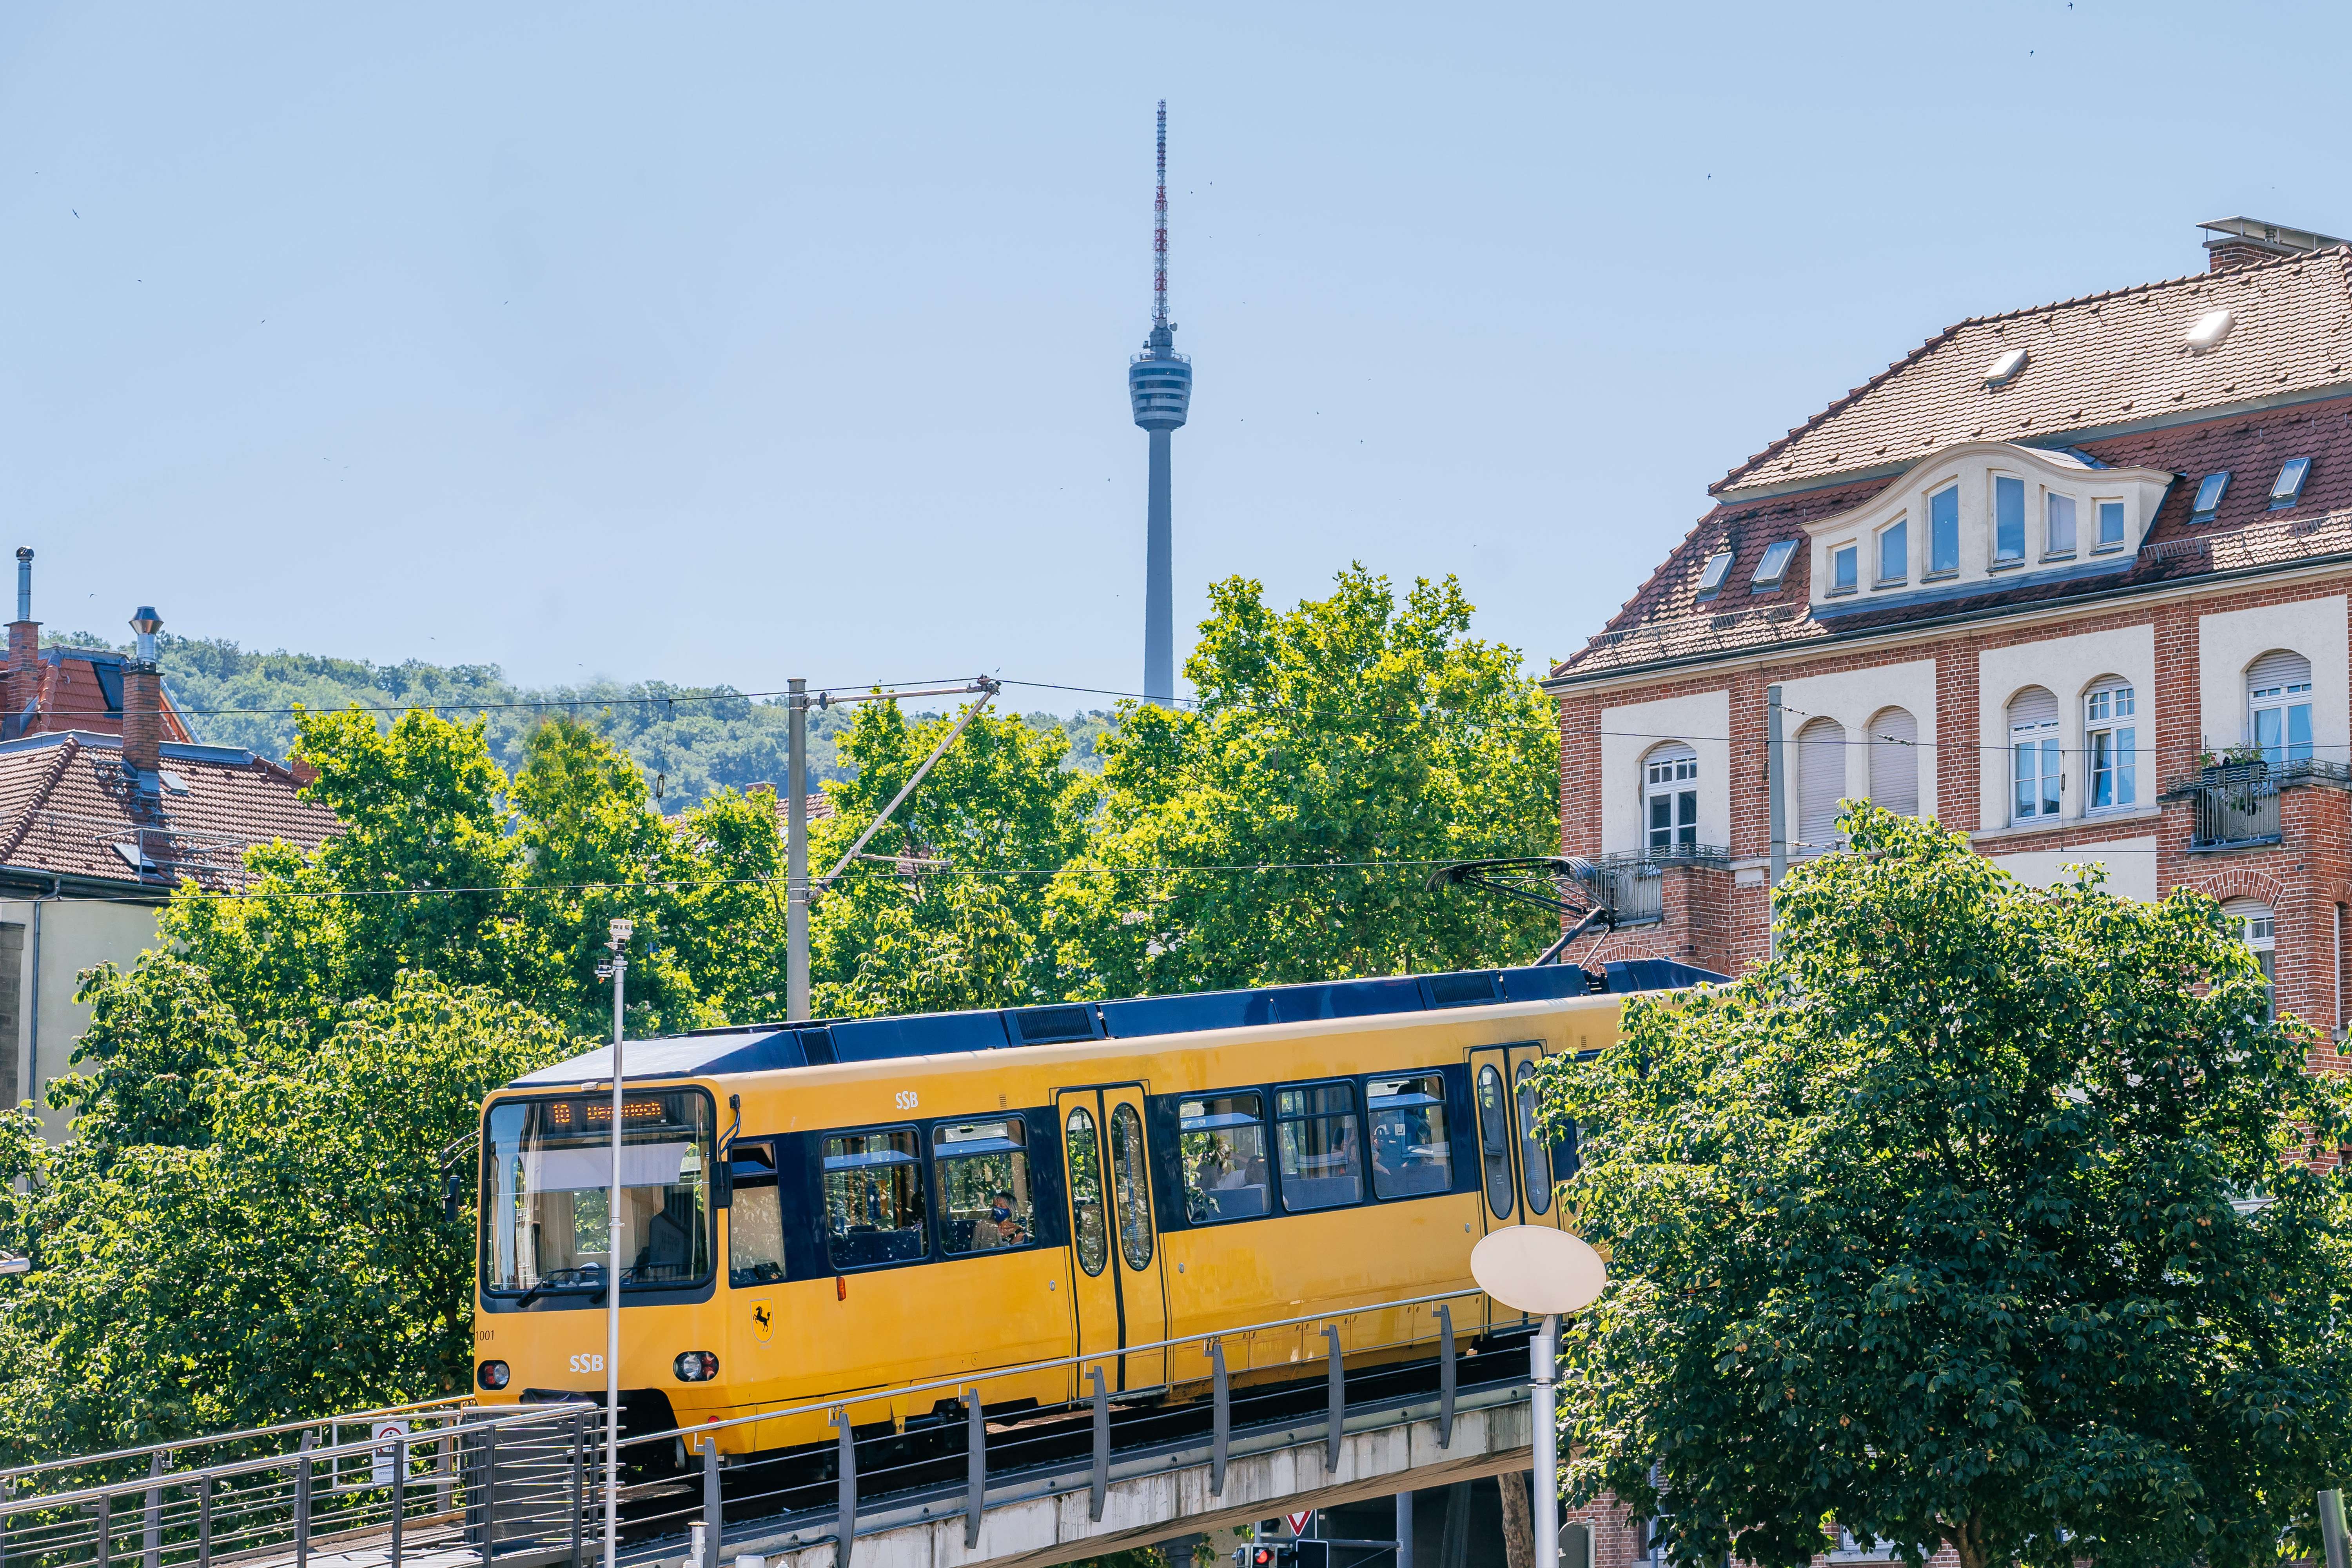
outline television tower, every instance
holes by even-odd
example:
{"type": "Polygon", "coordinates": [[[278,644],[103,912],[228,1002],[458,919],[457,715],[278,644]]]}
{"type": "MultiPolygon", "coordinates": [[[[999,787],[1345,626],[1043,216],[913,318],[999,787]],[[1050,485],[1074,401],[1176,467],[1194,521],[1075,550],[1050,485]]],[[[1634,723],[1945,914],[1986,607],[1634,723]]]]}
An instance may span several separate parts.
{"type": "Polygon", "coordinates": [[[1166,153],[1166,102],[1159,100],[1154,237],[1154,287],[1152,323],[1143,352],[1132,358],[1128,377],[1135,422],[1150,434],[1143,691],[1148,700],[1163,707],[1171,703],[1175,693],[1172,595],[1171,433],[1186,422],[1192,374],[1188,358],[1172,351],[1173,326],[1168,317],[1166,153]]]}

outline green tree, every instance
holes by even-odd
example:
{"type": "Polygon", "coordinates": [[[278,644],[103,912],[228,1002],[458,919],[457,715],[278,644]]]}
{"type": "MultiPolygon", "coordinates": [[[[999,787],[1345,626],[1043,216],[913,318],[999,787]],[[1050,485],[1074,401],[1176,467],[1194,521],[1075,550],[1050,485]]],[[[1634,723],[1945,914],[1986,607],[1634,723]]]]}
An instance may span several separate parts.
{"type": "Polygon", "coordinates": [[[1334,594],[1280,613],[1266,606],[1259,584],[1237,577],[1212,586],[1213,611],[1185,667],[1199,696],[1194,711],[1129,705],[1101,750],[1100,816],[1076,875],[1057,880],[1053,894],[1064,984],[1079,995],[1143,994],[1528,961],[1558,933],[1542,911],[1423,889],[1434,861],[1557,852],[1559,740],[1551,704],[1519,673],[1517,651],[1468,637],[1472,609],[1454,580],[1419,581],[1402,597],[1359,565],[1339,575],[1334,594]]]}
{"type": "MultiPolygon", "coordinates": [[[[1064,767],[1070,743],[1058,729],[1038,731],[1018,716],[978,716],[843,875],[817,901],[812,921],[812,970],[820,1013],[851,1016],[1008,1005],[1059,999],[1062,993],[1045,926],[1052,874],[1082,852],[1094,796],[1093,776],[1064,767]]],[[[864,705],[838,743],[856,771],[851,780],[826,785],[835,815],[812,826],[812,876],[824,875],[905,784],[952,724],[945,717],[909,721],[894,701],[864,705]]]]}
{"type": "Polygon", "coordinates": [[[2233,1566],[2269,1561],[2347,1457],[2347,1184],[2306,1162],[2347,1136],[2346,1089],[2305,1069],[2315,1036],[2293,1019],[2271,1020],[2256,966],[2209,899],[2124,901],[2088,883],[2034,890],[1973,853],[1963,836],[1861,805],[1844,818],[1853,849],[1800,866],[1776,895],[1778,956],[1735,984],[1699,996],[1630,1004],[1623,1039],[1590,1064],[1547,1063],[1548,1105],[1581,1129],[1583,1166],[1568,1188],[1584,1235],[1609,1252],[1615,1282],[1567,1335],[1565,1388],[1572,1498],[1616,1497],[1659,1517],[1675,1562],[1797,1565],[1830,1547],[1825,1521],[1898,1549],[1911,1563],[1948,1543],[1965,1567],[2090,1563],[2233,1566]]]}
{"type": "Polygon", "coordinates": [[[319,1036],[289,1022],[246,1028],[194,964],[150,952],[129,973],[101,965],[84,983],[96,1019],[76,1058],[89,1069],[52,1085],[51,1103],[76,1111],[74,1139],[42,1152],[25,1115],[0,1129],[0,1161],[26,1188],[12,1197],[12,1235],[36,1239],[41,1267],[0,1285],[0,1430],[14,1457],[97,1449],[462,1390],[470,1359],[471,1217],[444,1215],[439,1156],[474,1128],[479,1098],[495,1085],[581,1048],[582,1041],[483,988],[450,988],[429,976],[404,975],[387,997],[355,1000],[319,1036]]]}

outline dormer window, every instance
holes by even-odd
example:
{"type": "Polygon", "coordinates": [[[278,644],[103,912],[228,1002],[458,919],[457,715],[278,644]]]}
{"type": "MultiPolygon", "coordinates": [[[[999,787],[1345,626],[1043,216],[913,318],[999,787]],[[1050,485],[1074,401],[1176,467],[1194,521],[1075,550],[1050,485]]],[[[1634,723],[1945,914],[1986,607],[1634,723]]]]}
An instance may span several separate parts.
{"type": "Polygon", "coordinates": [[[1907,521],[1899,519],[1894,524],[1881,531],[1878,538],[1877,584],[1883,585],[1903,582],[1908,579],[1907,521]]]}
{"type": "Polygon", "coordinates": [[[1994,539],[1993,560],[1997,563],[2021,562],[2025,554],[2025,485],[2021,479],[1998,475],[1993,481],[1994,516],[1994,539]]]}
{"type": "Polygon", "coordinates": [[[2270,510],[2287,510],[2297,505],[2311,466],[2311,459],[2305,458],[2289,458],[2280,469],[2270,494],[2270,510]]]}
{"type": "Polygon", "coordinates": [[[2190,523],[2201,523],[2212,521],[2226,490],[2231,474],[2224,470],[2206,475],[2200,481],[2194,500],[2190,523]]]}
{"type": "Polygon", "coordinates": [[[1955,482],[1929,496],[1930,559],[1928,568],[1930,574],[1956,574],[1959,569],[1958,485],[1955,482]]]}
{"type": "Polygon", "coordinates": [[[2126,521],[2124,502],[2118,500],[2103,500],[2095,502],[2097,523],[2097,550],[2118,549],[2125,542],[2126,521]]]}
{"type": "Polygon", "coordinates": [[[1712,555],[1703,569],[1699,581],[1696,596],[1701,599],[1710,598],[1719,591],[1734,560],[1734,552],[1723,551],[1712,555]]]}
{"type": "Polygon", "coordinates": [[[1848,543],[1832,552],[1831,593],[1853,593],[1858,587],[1858,546],[1848,543]]]}
{"type": "Polygon", "coordinates": [[[2046,523],[2045,555],[2051,557],[2073,556],[2076,550],[2076,503],[2073,497],[2050,492],[2046,496],[2046,523]]]}
{"type": "Polygon", "coordinates": [[[1788,566],[1800,542],[1793,540],[1778,541],[1767,547],[1751,581],[1751,590],[1758,592],[1777,590],[1783,583],[1788,566]]]}

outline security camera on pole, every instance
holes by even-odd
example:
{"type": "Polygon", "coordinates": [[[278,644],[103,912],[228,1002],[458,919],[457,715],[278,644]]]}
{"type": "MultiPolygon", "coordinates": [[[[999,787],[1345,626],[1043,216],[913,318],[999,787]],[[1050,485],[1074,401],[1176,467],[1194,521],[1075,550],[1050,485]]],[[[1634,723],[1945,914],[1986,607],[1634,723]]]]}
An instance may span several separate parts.
{"type": "Polygon", "coordinates": [[[1470,1261],[1472,1275],[1485,1293],[1506,1306],[1543,1319],[1531,1352],[1537,1568],[1559,1568],[1560,1542],[1556,1368],[1561,1315],[1580,1310],[1597,1298],[1607,1283],[1605,1264],[1589,1245],[1567,1232],[1543,1226],[1519,1226],[1492,1231],[1474,1247],[1470,1261]]]}
{"type": "Polygon", "coordinates": [[[625,1122],[624,1085],[624,1038],[625,947],[633,934],[633,921],[616,917],[608,922],[609,960],[598,965],[598,975],[613,982],[612,1108],[611,1112],[611,1182],[608,1196],[609,1239],[605,1279],[607,1331],[607,1433],[604,1500],[604,1562],[607,1568],[617,1568],[620,1413],[618,1400],[620,1382],[620,1317],[624,1222],[623,1132],[625,1122]]]}

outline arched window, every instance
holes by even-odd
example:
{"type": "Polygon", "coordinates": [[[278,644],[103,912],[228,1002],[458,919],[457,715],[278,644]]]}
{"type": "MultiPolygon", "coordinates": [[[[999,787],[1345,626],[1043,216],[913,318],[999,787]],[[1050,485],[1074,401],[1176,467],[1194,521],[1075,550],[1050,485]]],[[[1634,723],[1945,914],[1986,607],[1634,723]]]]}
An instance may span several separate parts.
{"type": "Polygon", "coordinates": [[[1692,747],[1677,742],[1655,748],[1644,760],[1643,794],[1644,845],[1649,851],[1667,853],[1697,846],[1697,759],[1692,747]]]}
{"type": "Polygon", "coordinates": [[[2312,670],[2309,659],[2291,651],[2273,651],[2257,659],[2248,669],[2249,739],[2272,766],[2310,759],[2312,755],[2312,670]]]}
{"type": "Polygon", "coordinates": [[[1901,816],[1917,816],[1919,808],[1917,725],[1913,714],[1898,706],[1882,710],[1869,723],[1869,774],[1871,800],[1884,808],[1901,816]]]}
{"type": "Polygon", "coordinates": [[[2239,923],[2242,939],[2253,953],[2263,974],[2266,991],[2272,997],[2270,1011],[2275,1016],[2274,990],[2274,913],[2270,905],[2257,899],[2242,898],[2229,900],[2222,905],[2223,912],[2239,923]]]}
{"type": "Polygon", "coordinates": [[[1831,847],[1835,840],[1839,801],[1845,793],[1846,737],[1843,727],[1833,720],[1818,717],[1804,726],[1798,735],[1799,839],[1809,851],[1831,847]]]}
{"type": "Polygon", "coordinates": [[[2058,731],[2059,711],[2056,698],[2044,688],[2028,688],[2011,699],[2009,708],[2013,783],[2012,818],[2020,821],[2057,816],[2060,807],[2063,773],[2063,753],[2058,731]]]}
{"type": "Polygon", "coordinates": [[[2109,676],[2094,684],[2084,696],[2084,746],[2087,792],[2086,809],[2097,810],[2136,804],[2137,723],[2136,694],[2130,683],[2109,676]]]}

